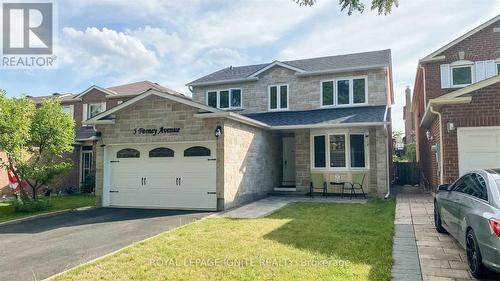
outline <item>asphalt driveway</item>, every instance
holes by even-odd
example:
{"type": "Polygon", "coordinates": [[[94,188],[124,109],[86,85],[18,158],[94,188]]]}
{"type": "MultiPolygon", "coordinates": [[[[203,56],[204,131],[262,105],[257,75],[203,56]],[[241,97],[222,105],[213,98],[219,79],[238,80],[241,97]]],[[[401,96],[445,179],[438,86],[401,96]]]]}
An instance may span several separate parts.
{"type": "Polygon", "coordinates": [[[200,212],[164,210],[125,209],[105,208],[73,212],[11,225],[0,226],[0,280],[5,281],[16,280],[40,280],[75,266],[119,249],[130,244],[147,238],[168,230],[200,219],[210,214],[209,212],[200,212]]]}

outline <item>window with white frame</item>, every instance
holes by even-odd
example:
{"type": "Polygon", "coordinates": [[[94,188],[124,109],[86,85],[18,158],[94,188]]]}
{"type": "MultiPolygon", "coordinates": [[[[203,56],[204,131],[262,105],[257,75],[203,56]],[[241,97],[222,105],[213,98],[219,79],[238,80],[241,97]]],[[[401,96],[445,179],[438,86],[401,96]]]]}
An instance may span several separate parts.
{"type": "Polygon", "coordinates": [[[87,119],[89,119],[99,114],[104,111],[105,111],[105,105],[102,103],[91,103],[87,105],[87,119]]]}
{"type": "Polygon", "coordinates": [[[71,116],[72,118],[73,116],[73,105],[63,105],[62,108],[63,112],[64,112],[71,116]]]}
{"type": "Polygon", "coordinates": [[[450,66],[450,70],[451,76],[452,87],[457,87],[466,86],[472,84],[473,78],[473,64],[469,64],[467,65],[460,65],[450,66]]]}
{"type": "Polygon", "coordinates": [[[322,134],[314,135],[311,138],[312,151],[311,156],[312,168],[328,169],[332,170],[359,169],[367,168],[367,146],[365,133],[334,131],[322,134]],[[329,163],[327,167],[326,163],[329,163]]]}
{"type": "Polygon", "coordinates": [[[343,78],[335,80],[321,81],[321,105],[325,107],[326,106],[339,106],[356,105],[366,104],[367,100],[367,81],[366,77],[353,77],[351,78],[343,78]]]}
{"type": "Polygon", "coordinates": [[[269,110],[284,110],[288,109],[288,85],[273,85],[269,86],[269,110]]]}
{"type": "Polygon", "coordinates": [[[234,109],[241,108],[242,93],[242,89],[228,89],[224,90],[220,90],[208,91],[206,95],[206,104],[210,106],[215,108],[226,109],[234,109]]]}

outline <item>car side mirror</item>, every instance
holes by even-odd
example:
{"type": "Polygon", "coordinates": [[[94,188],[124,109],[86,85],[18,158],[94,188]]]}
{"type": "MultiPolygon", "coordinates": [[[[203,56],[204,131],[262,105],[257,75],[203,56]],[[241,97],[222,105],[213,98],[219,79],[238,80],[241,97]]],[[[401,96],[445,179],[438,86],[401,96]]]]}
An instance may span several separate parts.
{"type": "Polygon", "coordinates": [[[449,184],[442,184],[438,186],[438,190],[441,191],[449,191],[448,188],[449,188],[449,184]]]}

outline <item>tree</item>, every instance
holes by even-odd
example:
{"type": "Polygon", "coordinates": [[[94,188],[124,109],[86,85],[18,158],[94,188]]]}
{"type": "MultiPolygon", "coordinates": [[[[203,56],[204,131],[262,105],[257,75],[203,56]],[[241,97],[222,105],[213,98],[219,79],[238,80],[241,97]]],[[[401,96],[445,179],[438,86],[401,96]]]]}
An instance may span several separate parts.
{"type": "Polygon", "coordinates": [[[0,91],[0,150],[6,153],[5,159],[0,159],[0,168],[11,170],[20,184],[24,183],[31,188],[33,200],[37,200],[37,191],[48,184],[61,174],[71,169],[72,164],[70,160],[64,158],[64,154],[73,150],[74,134],[74,120],[63,111],[58,101],[54,99],[46,100],[37,108],[33,102],[26,98],[7,98],[4,91],[0,91]]]}
{"type": "MultiPolygon", "coordinates": [[[[371,5],[371,10],[376,10],[380,16],[382,14],[386,15],[390,14],[393,6],[397,8],[399,4],[399,0],[372,0],[371,5]]],[[[348,10],[348,15],[352,15],[353,11],[357,11],[363,13],[365,7],[361,0],[338,0],[341,7],[341,11],[348,10]]],[[[311,6],[315,4],[317,0],[293,0],[301,6],[311,6]]]]}

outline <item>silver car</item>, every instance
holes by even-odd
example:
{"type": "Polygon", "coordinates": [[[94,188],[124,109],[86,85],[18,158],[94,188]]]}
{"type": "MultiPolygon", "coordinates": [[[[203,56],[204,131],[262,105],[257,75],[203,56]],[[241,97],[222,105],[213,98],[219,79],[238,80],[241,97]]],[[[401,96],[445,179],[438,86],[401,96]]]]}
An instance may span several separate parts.
{"type": "Polygon", "coordinates": [[[446,184],[440,185],[434,201],[434,217],[436,230],[441,233],[449,233],[465,248],[470,272],[475,277],[481,277],[485,271],[485,267],[496,272],[500,272],[500,169],[496,170],[475,170],[464,175],[450,185],[446,184]]]}

